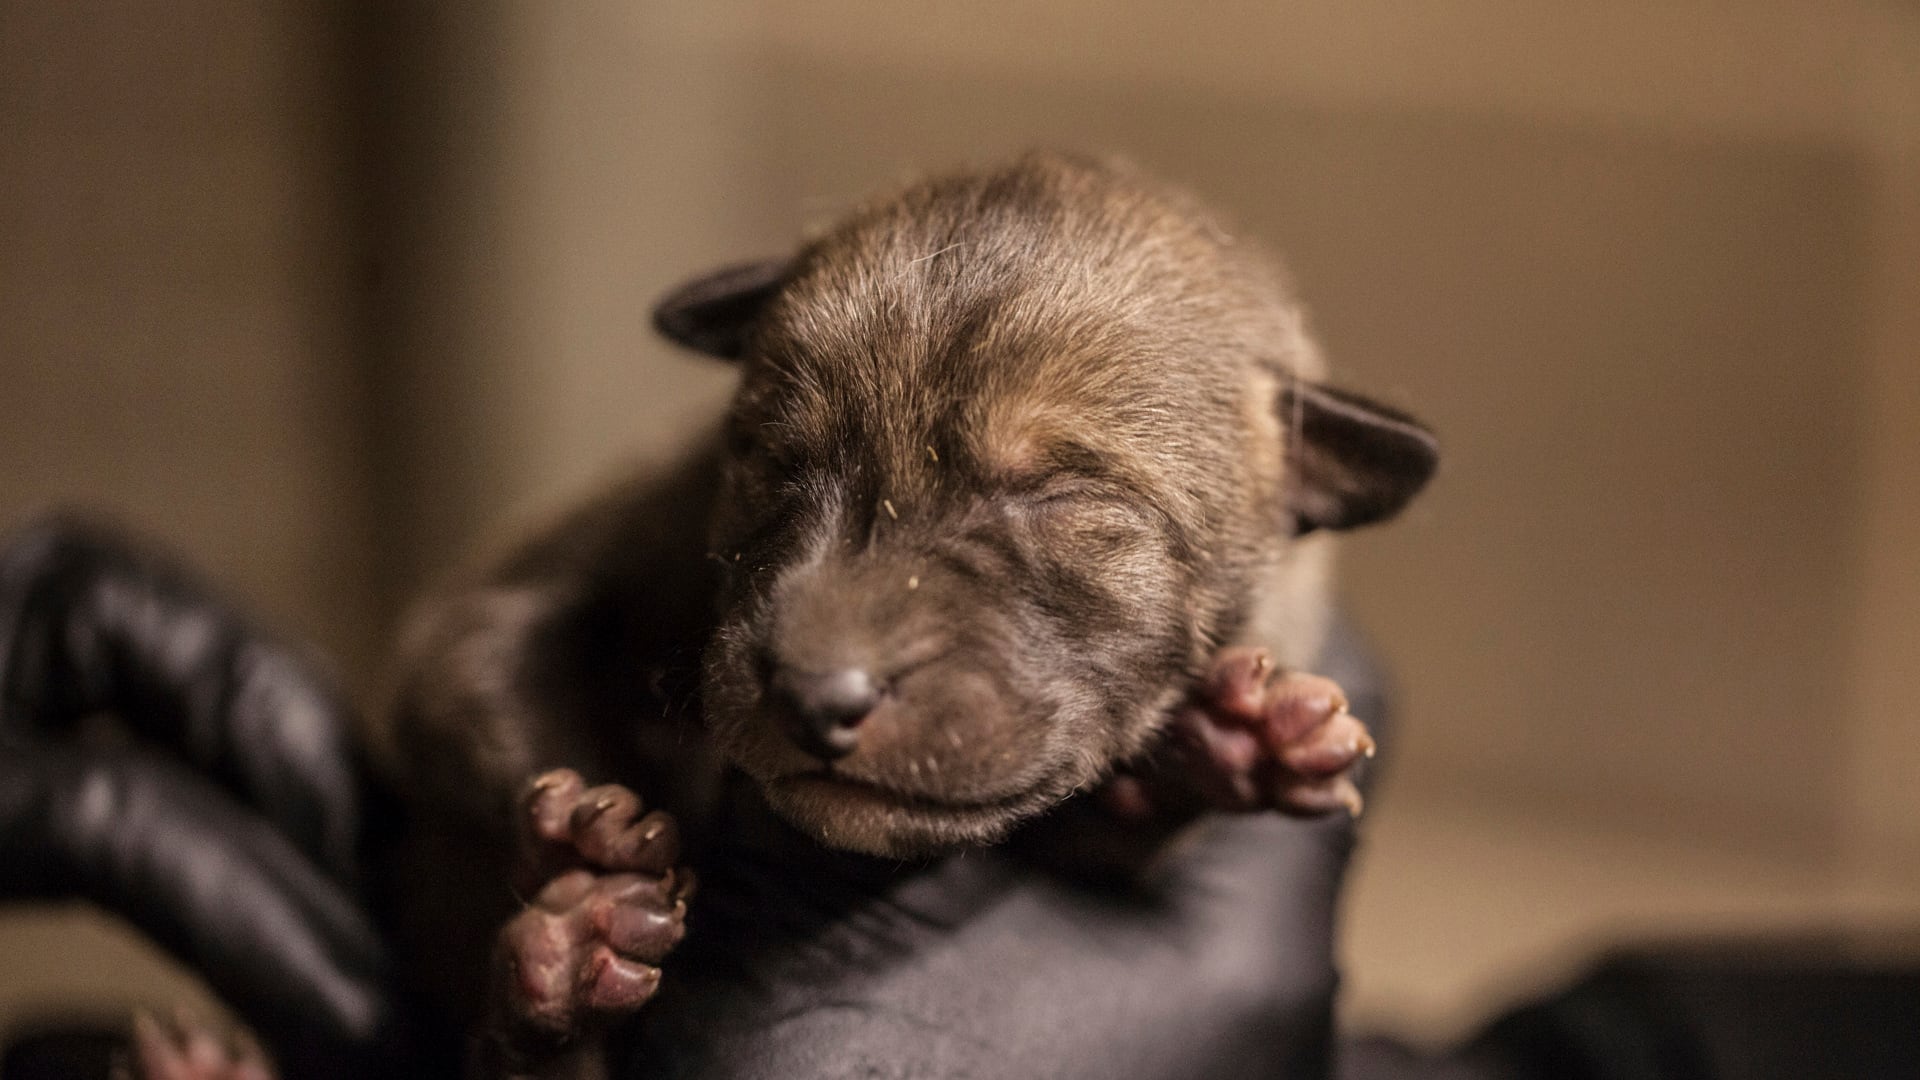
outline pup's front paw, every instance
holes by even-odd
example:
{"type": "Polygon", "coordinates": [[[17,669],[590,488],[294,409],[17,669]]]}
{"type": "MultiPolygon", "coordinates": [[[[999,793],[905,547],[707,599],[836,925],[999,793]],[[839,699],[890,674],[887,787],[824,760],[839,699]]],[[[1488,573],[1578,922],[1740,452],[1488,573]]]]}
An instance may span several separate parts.
{"type": "MultiPolygon", "coordinates": [[[[132,1033],[132,1050],[140,1080],[273,1080],[273,1072],[257,1045],[241,1033],[225,1038],[211,1026],[196,1021],[182,1013],[164,1021],[144,1012],[135,1015],[132,1033]]],[[[115,1076],[127,1076],[126,1070],[116,1067],[115,1076]]]]}
{"type": "Polygon", "coordinates": [[[503,981],[496,996],[496,1035],[516,1057],[536,1056],[544,1049],[562,1046],[645,1003],[660,985],[660,964],[683,936],[687,900],[694,886],[691,872],[678,867],[679,845],[674,819],[659,810],[644,814],[638,797],[619,786],[589,787],[571,770],[557,770],[536,778],[524,799],[519,884],[530,902],[502,928],[496,943],[498,971],[503,981]]]}
{"type": "Polygon", "coordinates": [[[1363,800],[1351,774],[1358,762],[1373,755],[1375,745],[1364,723],[1350,713],[1344,692],[1331,680],[1312,674],[1279,670],[1265,649],[1235,646],[1222,651],[1194,694],[1170,718],[1163,744],[1144,765],[1118,774],[1101,793],[1106,805],[1119,816],[1136,819],[1195,804],[1207,809],[1243,812],[1272,809],[1299,816],[1320,816],[1343,808],[1358,817],[1363,800]]]}

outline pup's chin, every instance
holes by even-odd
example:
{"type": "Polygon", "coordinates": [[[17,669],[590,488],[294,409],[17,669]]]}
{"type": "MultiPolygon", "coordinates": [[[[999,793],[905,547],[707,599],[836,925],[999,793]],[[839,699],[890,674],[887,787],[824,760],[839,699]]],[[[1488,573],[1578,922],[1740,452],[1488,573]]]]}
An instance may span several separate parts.
{"type": "Polygon", "coordinates": [[[951,802],[895,793],[863,782],[838,778],[826,773],[803,773],[767,781],[764,792],[770,805],[793,824],[830,847],[866,855],[903,859],[921,858],[961,848],[990,845],[1004,838],[1015,825],[1042,812],[1061,798],[1050,783],[1002,798],[978,803],[951,802]]]}

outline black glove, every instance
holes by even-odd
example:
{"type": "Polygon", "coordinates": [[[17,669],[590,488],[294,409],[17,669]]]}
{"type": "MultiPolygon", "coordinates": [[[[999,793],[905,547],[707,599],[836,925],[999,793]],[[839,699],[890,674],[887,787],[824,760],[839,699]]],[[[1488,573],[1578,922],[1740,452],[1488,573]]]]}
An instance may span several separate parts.
{"type": "Polygon", "coordinates": [[[309,658],[250,625],[177,568],[137,546],[91,527],[53,521],[18,534],[0,553],[0,898],[85,897],[128,919],[209,981],[275,1051],[285,1075],[367,1075],[351,1064],[379,1053],[393,1026],[382,949],[359,894],[358,834],[367,797],[350,741],[352,716],[343,698],[309,658]],[[108,713],[139,737],[132,745],[87,746],[79,736],[83,720],[108,713]]]}

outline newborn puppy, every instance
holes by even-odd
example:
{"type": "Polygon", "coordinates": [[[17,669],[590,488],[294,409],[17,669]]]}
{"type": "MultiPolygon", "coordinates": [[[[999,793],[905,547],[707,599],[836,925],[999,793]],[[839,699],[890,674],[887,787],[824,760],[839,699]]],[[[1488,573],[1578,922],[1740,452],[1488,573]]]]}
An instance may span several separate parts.
{"type": "MultiPolygon", "coordinates": [[[[867,208],[791,261],[693,286],[662,309],[668,332],[742,360],[744,381],[732,413],[711,546],[729,572],[705,680],[707,720],[723,756],[757,780],[777,810],[833,846],[897,858],[985,842],[1138,756],[1224,643],[1253,640],[1296,666],[1317,650],[1325,611],[1326,550],[1305,533],[1366,523],[1396,511],[1432,469],[1432,443],[1403,418],[1311,385],[1322,366],[1274,272],[1191,205],[1114,169],[1037,156],[1005,169],[929,182],[867,208]]],[[[1214,696],[1226,700],[1265,673],[1247,670],[1214,696]]]]}
{"type": "Polygon", "coordinates": [[[742,385],[716,444],[572,517],[486,578],[425,607],[413,627],[397,705],[380,737],[395,778],[420,807],[402,851],[408,877],[451,885],[476,925],[457,929],[436,900],[402,897],[423,956],[449,959],[449,989],[473,988],[473,946],[505,912],[475,910],[476,882],[512,873],[528,905],[495,937],[494,1070],[559,1070],[584,1030],[645,1002],[685,925],[691,873],[725,823],[725,776],[742,776],[774,812],[827,847],[903,860],[1001,840],[1078,792],[1098,791],[1114,828],[1186,819],[1205,807],[1321,812],[1358,804],[1347,770],[1372,746],[1335,686],[1297,670],[1317,651],[1327,613],[1328,533],[1389,518],[1425,484],[1437,461],[1432,438],[1408,417],[1322,385],[1323,364],[1277,271],[1190,201],[1116,165],[1034,154],[1000,167],[930,179],[870,203],[788,259],[726,270],[677,291],[655,313],[668,337],[740,364],[742,385]]]}

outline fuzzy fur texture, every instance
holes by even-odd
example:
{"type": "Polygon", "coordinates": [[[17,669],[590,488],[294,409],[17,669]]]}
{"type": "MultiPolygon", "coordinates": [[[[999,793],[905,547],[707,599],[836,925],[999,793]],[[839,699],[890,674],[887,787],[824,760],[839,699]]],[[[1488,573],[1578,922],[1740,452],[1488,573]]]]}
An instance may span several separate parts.
{"type": "Polygon", "coordinates": [[[999,169],[926,182],[872,203],[799,254],[746,341],[712,546],[731,573],[705,680],[707,713],[722,752],[764,786],[776,808],[832,845],[892,856],[991,840],[1138,753],[1216,647],[1244,633],[1259,595],[1284,592],[1289,653],[1311,654],[1323,609],[1321,560],[1289,552],[1282,387],[1321,370],[1278,274],[1190,202],[1117,167],[1036,154],[999,169]],[[868,667],[890,690],[849,758],[825,766],[799,752],[766,723],[765,683],[755,672],[771,662],[815,670],[868,667]]]}

